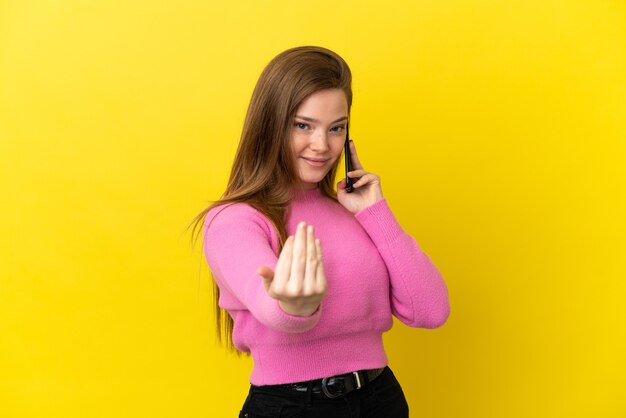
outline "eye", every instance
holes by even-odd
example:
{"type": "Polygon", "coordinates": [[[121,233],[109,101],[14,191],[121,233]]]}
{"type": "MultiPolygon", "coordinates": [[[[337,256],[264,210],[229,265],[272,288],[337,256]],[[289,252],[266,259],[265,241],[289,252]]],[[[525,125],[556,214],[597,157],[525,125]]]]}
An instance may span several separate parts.
{"type": "Polygon", "coordinates": [[[294,122],[294,126],[299,128],[302,129],[306,129],[310,126],[308,124],[300,122],[296,122],[295,124],[294,122]]]}
{"type": "Polygon", "coordinates": [[[337,126],[333,128],[331,128],[337,132],[342,132],[345,128],[345,126],[337,126]]]}

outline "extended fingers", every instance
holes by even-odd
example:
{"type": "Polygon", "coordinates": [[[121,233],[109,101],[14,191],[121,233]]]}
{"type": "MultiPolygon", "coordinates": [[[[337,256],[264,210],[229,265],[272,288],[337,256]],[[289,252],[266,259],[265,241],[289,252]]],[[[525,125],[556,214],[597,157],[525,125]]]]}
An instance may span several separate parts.
{"type": "Polygon", "coordinates": [[[270,296],[274,297],[278,294],[282,294],[283,293],[288,281],[291,269],[292,259],[294,240],[293,236],[287,237],[287,239],[279,256],[275,269],[274,276],[270,288],[271,291],[270,296]]]}
{"type": "Polygon", "coordinates": [[[292,258],[291,271],[287,286],[291,294],[295,295],[300,294],[303,284],[303,277],[305,273],[306,263],[306,232],[305,228],[306,226],[305,222],[300,222],[295,233],[293,254],[292,258]]]}
{"type": "Polygon", "coordinates": [[[299,299],[303,301],[310,300],[314,301],[326,293],[326,280],[322,265],[322,256],[320,240],[314,237],[314,226],[301,222],[298,226],[294,235],[289,237],[286,241],[275,268],[275,274],[267,293],[274,298],[285,301],[293,301],[299,299]]]}
{"type": "Polygon", "coordinates": [[[315,283],[317,291],[323,294],[326,292],[327,287],[327,283],[323,266],[323,259],[322,254],[321,243],[319,239],[316,239],[315,242],[317,253],[318,263],[316,273],[316,278],[315,283]]]}
{"type": "Polygon", "coordinates": [[[318,266],[318,257],[314,234],[314,227],[310,224],[307,228],[306,247],[307,256],[306,257],[306,265],[303,283],[303,295],[308,296],[312,295],[315,289],[316,273],[318,266]]]}

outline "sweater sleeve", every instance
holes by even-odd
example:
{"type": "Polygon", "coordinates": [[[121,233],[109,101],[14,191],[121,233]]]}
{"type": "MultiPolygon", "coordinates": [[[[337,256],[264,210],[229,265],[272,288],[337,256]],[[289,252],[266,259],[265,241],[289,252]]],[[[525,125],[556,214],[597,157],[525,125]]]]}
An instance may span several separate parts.
{"type": "Polygon", "coordinates": [[[431,328],[437,328],[446,322],[450,312],[448,290],[441,274],[426,254],[422,252],[418,244],[413,237],[404,231],[391,211],[385,198],[355,213],[355,217],[373,241],[385,263],[390,277],[391,291],[391,306],[393,314],[401,321],[410,327],[431,328]]]}
{"type": "Polygon", "coordinates": [[[255,272],[259,267],[265,265],[275,270],[278,258],[271,246],[272,235],[270,231],[270,223],[255,209],[247,204],[237,203],[222,209],[204,226],[203,249],[207,261],[221,292],[227,292],[231,300],[224,305],[221,293],[219,305],[229,310],[248,310],[255,319],[267,326],[279,331],[290,333],[304,332],[314,327],[320,319],[322,305],[310,316],[296,316],[283,311],[277,300],[269,296],[263,284],[263,278],[255,272]]]}

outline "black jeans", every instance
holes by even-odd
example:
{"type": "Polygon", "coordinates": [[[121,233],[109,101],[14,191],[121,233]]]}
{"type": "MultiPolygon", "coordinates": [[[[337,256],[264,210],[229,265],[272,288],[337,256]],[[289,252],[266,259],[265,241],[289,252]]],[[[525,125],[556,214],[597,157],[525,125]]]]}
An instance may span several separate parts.
{"type": "Polygon", "coordinates": [[[311,397],[310,393],[294,391],[290,389],[250,385],[249,393],[239,414],[239,418],[312,418],[316,417],[335,418],[407,418],[409,413],[408,404],[402,389],[391,369],[387,366],[381,374],[362,388],[336,398],[315,399],[311,397]]]}

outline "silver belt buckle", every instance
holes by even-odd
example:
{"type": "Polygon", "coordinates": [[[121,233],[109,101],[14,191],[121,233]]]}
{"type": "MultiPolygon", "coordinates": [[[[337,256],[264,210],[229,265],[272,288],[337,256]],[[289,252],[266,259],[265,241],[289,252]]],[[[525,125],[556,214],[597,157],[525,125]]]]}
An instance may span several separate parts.
{"type": "MultiPolygon", "coordinates": [[[[342,393],[334,394],[330,392],[327,386],[328,380],[328,379],[332,379],[335,377],[330,377],[332,378],[323,378],[322,381],[322,390],[325,395],[330,398],[334,398],[338,397],[342,395],[342,393]]],[[[356,372],[352,372],[353,375],[355,380],[356,386],[356,390],[360,389],[363,385],[361,381],[359,373],[355,371],[356,372]]]]}
{"type": "MultiPolygon", "coordinates": [[[[335,398],[341,396],[341,393],[337,394],[333,394],[329,391],[327,387],[327,383],[329,378],[323,378],[322,381],[322,390],[325,395],[330,398],[335,398]]],[[[333,378],[332,376],[331,379],[333,378]]]]}

